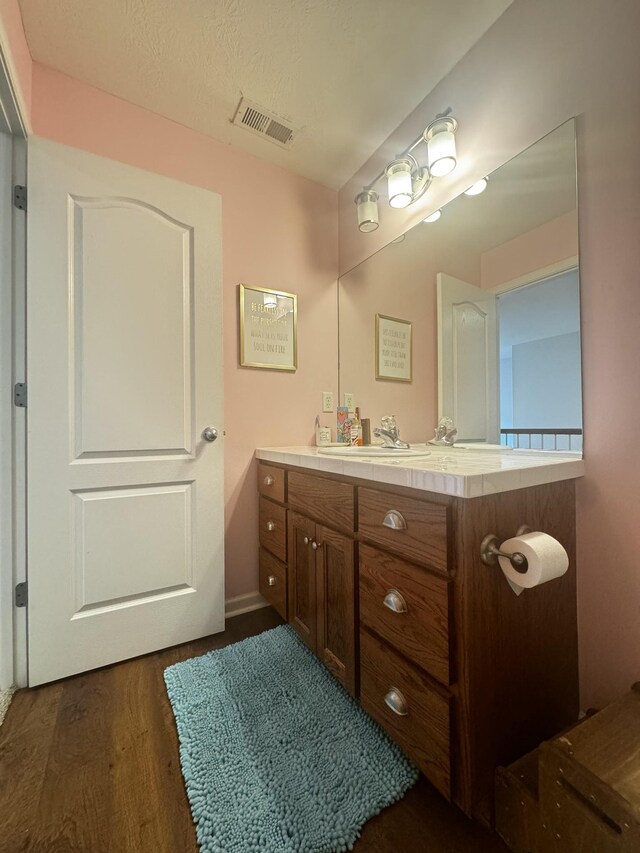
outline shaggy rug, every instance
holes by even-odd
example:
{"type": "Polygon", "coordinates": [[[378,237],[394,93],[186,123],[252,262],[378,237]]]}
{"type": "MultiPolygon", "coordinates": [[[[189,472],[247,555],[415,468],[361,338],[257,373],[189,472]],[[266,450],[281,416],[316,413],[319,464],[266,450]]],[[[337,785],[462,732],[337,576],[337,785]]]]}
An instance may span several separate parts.
{"type": "Polygon", "coordinates": [[[251,853],[255,851],[298,853],[332,853],[351,849],[364,823],[383,808],[401,798],[417,779],[418,771],[367,714],[353,700],[288,626],[281,626],[244,641],[166,668],[164,676],[179,735],[182,771],[202,853],[251,853]]]}
{"type": "Polygon", "coordinates": [[[0,691],[0,724],[1,726],[9,706],[12,698],[15,692],[15,688],[11,688],[9,689],[0,691]]]}

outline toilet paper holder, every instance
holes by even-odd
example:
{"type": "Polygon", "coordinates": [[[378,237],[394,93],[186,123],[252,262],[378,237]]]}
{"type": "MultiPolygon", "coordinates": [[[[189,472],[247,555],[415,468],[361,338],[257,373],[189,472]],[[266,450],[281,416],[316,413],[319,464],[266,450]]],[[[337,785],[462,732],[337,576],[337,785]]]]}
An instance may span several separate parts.
{"type": "MultiPolygon", "coordinates": [[[[483,563],[490,566],[497,565],[499,556],[507,557],[515,569],[523,569],[527,564],[527,559],[521,552],[515,552],[512,554],[508,554],[500,550],[500,538],[494,534],[488,534],[482,541],[480,548],[480,557],[483,563]]],[[[520,536],[532,532],[530,527],[526,525],[521,525],[516,532],[516,536],[520,536]]]]}

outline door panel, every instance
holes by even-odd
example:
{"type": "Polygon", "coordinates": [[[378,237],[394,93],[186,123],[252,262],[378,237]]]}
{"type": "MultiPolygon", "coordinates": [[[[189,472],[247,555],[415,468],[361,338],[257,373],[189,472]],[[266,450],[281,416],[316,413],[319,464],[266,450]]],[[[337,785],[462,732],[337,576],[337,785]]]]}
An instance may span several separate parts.
{"type": "Polygon", "coordinates": [[[355,578],[354,541],[350,538],[327,528],[317,525],[316,538],[318,543],[317,558],[318,584],[318,656],[352,695],[356,696],[355,675],[356,644],[355,625],[355,578]]]}
{"type": "Polygon", "coordinates": [[[191,452],[193,349],[193,244],[191,227],[144,203],[106,197],[98,198],[70,198],[71,303],[73,308],[71,334],[75,441],[76,457],[139,452],[191,452]],[[114,346],[119,340],[129,344],[114,346]]]}
{"type": "Polygon", "coordinates": [[[223,454],[219,197],[212,193],[44,140],[29,141],[28,284],[28,470],[29,682],[38,684],[219,631],[224,627],[222,462],[223,454]],[[220,437],[213,445],[200,438],[204,426],[216,426],[220,437]]]}
{"type": "Polygon", "coordinates": [[[289,561],[288,581],[289,587],[289,622],[312,651],[317,652],[317,609],[316,586],[316,566],[315,553],[310,544],[314,539],[316,528],[314,522],[290,510],[289,515],[288,533],[289,541],[288,545],[289,561]],[[305,537],[309,543],[304,542],[305,537]]]}
{"type": "Polygon", "coordinates": [[[457,440],[499,443],[498,335],[496,297],[492,293],[443,273],[438,273],[437,280],[438,325],[439,417],[447,416],[452,418],[458,431],[457,440]]]}

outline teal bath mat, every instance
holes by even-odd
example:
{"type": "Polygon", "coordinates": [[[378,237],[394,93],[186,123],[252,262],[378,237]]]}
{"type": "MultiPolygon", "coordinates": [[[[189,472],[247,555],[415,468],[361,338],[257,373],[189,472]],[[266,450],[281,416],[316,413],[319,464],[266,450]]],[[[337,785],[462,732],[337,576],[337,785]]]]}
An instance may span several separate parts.
{"type": "Polygon", "coordinates": [[[364,823],[383,808],[401,798],[416,780],[419,772],[335,680],[288,626],[281,626],[244,641],[167,668],[164,675],[179,734],[182,769],[201,853],[281,853],[332,853],[351,849],[364,823]]]}

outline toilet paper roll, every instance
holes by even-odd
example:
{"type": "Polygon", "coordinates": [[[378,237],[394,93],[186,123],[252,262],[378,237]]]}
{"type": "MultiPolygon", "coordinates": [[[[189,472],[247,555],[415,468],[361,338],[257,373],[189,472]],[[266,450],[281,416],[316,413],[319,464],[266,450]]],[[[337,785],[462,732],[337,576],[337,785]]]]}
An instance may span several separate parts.
{"type": "Polygon", "coordinates": [[[520,595],[524,589],[533,588],[563,575],[567,571],[569,563],[568,555],[562,544],[546,533],[540,532],[530,532],[507,540],[501,544],[500,550],[508,554],[519,552],[523,554],[527,560],[526,571],[520,572],[513,566],[507,557],[499,557],[499,564],[506,578],[516,595],[520,595]]]}

